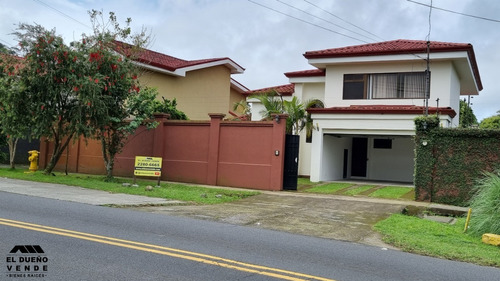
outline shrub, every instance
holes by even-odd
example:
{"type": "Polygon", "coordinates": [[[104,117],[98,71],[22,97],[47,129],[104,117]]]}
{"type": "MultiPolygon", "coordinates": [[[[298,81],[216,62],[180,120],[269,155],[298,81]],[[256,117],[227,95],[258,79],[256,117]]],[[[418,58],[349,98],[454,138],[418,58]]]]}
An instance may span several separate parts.
{"type": "Polygon", "coordinates": [[[484,178],[477,183],[475,195],[471,198],[470,205],[472,209],[471,221],[469,229],[470,233],[476,235],[480,235],[487,233],[500,234],[500,170],[495,173],[486,173],[484,178]]]}

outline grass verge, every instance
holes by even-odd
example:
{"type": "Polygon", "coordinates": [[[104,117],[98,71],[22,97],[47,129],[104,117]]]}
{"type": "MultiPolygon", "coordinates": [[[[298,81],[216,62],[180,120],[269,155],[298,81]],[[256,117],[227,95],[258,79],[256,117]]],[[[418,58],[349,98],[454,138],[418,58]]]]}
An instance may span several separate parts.
{"type": "Polygon", "coordinates": [[[465,219],[461,218],[453,225],[439,223],[401,214],[395,214],[387,219],[377,223],[374,228],[382,234],[385,242],[393,245],[405,251],[430,256],[473,263],[481,265],[500,267],[500,251],[498,247],[482,243],[481,238],[463,233],[465,219]]]}
{"type": "Polygon", "coordinates": [[[0,168],[0,177],[3,177],[33,181],[78,186],[91,189],[101,190],[113,193],[121,193],[161,198],[184,201],[196,204],[214,204],[230,202],[251,196],[259,194],[259,192],[222,189],[218,188],[210,188],[193,185],[170,183],[161,183],[161,186],[150,191],[145,190],[146,185],[156,186],[156,181],[146,180],[136,180],[139,187],[123,186],[122,183],[132,183],[132,179],[124,178],[116,178],[116,182],[105,182],[103,176],[95,176],[91,175],[55,173],[55,176],[45,175],[41,172],[29,173],[25,173],[25,170],[12,170],[4,168],[0,168]]]}

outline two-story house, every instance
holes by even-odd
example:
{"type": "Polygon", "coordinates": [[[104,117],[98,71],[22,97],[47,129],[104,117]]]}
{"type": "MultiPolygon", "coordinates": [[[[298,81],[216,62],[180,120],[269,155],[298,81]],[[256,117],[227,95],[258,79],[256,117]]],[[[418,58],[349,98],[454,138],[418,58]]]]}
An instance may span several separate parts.
{"type": "MultiPolygon", "coordinates": [[[[146,86],[157,88],[159,93],[158,100],[162,97],[171,100],[176,99],[177,103],[177,108],[182,111],[192,120],[209,120],[208,113],[228,113],[236,102],[242,101],[245,97],[243,93],[249,90],[230,76],[233,74],[241,74],[245,69],[228,57],[220,58],[214,58],[195,60],[185,60],[174,57],[147,49],[142,49],[135,60],[136,64],[142,69],[139,79],[141,83],[146,86]]],[[[127,48],[127,44],[120,42],[116,42],[118,47],[127,48]]]]}
{"type": "Polygon", "coordinates": [[[317,98],[324,101],[326,108],[308,110],[312,115],[315,127],[311,143],[306,142],[305,137],[301,137],[299,171],[299,175],[309,175],[312,182],[345,179],[360,179],[389,181],[412,182],[414,169],[414,153],[415,117],[424,115],[426,111],[430,114],[438,113],[443,127],[457,127],[459,122],[459,100],[461,95],[476,95],[483,89],[472,45],[460,43],[431,42],[411,40],[395,40],[385,42],[306,52],[303,56],[317,69],[285,73],[294,87],[293,95],[302,100],[317,98]],[[429,85],[429,95],[426,100],[427,85],[429,85]]]}

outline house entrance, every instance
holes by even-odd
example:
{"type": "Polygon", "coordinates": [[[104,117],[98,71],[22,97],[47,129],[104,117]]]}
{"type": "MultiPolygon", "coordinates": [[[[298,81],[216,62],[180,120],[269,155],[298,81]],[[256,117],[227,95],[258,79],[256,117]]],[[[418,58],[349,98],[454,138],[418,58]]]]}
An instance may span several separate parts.
{"type": "Polygon", "coordinates": [[[366,138],[352,137],[352,151],[351,172],[351,176],[356,177],[366,177],[367,173],[367,149],[368,139],[366,138]]]}

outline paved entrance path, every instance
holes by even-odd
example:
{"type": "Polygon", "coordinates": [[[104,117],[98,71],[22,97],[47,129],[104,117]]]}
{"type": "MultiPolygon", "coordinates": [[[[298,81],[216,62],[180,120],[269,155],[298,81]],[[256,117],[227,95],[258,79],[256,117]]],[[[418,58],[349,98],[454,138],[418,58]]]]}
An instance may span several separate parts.
{"type": "Polygon", "coordinates": [[[324,238],[348,241],[383,247],[391,247],[382,242],[378,233],[372,230],[372,226],[377,222],[403,210],[408,202],[380,200],[353,200],[349,197],[319,196],[300,194],[294,194],[286,192],[265,192],[265,193],[234,202],[216,205],[140,207],[135,209],[145,211],[172,215],[176,215],[223,222],[233,224],[264,228],[324,238]]]}

